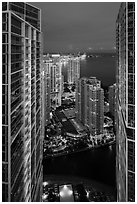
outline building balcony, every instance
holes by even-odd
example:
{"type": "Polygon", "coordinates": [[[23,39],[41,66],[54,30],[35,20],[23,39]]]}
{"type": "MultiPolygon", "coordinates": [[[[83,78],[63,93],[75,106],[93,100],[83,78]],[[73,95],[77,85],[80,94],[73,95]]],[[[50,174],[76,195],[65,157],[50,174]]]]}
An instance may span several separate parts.
{"type": "Polygon", "coordinates": [[[31,113],[29,112],[31,111],[27,110],[25,112],[25,117],[29,117],[31,113]]]}
{"type": "Polygon", "coordinates": [[[25,72],[26,76],[28,74],[30,74],[29,67],[25,67],[25,72]]]}
{"type": "Polygon", "coordinates": [[[39,101],[37,104],[36,102],[36,111],[39,109],[40,105],[39,101]]]}
{"type": "Polygon", "coordinates": [[[19,118],[23,117],[22,113],[23,109],[22,105],[21,107],[20,105],[19,108],[12,114],[11,119],[11,125],[15,124],[18,119],[19,118]]]}
{"type": "Polygon", "coordinates": [[[27,75],[25,78],[25,82],[29,82],[30,81],[30,77],[27,75]]]}
{"type": "MultiPolygon", "coordinates": [[[[20,134],[19,134],[13,143],[11,147],[11,152],[12,154],[11,159],[13,163],[13,167],[15,163],[16,165],[17,160],[16,162],[16,159],[18,156],[19,154],[20,156],[20,152],[23,151],[23,142],[22,137],[20,140],[19,138],[20,134]]],[[[17,159],[18,160],[20,158],[17,159]]]]}
{"type": "Polygon", "coordinates": [[[15,58],[11,57],[11,63],[20,62],[24,61],[25,60],[21,57],[13,57],[15,58]]]}
{"type": "Polygon", "coordinates": [[[32,105],[35,100],[35,94],[31,99],[31,100],[32,105]]]}
{"type": "Polygon", "coordinates": [[[36,76],[36,80],[39,80],[41,76],[39,75],[41,74],[37,74],[36,76]]]}
{"type": "Polygon", "coordinates": [[[39,48],[40,46],[40,42],[36,42],[36,47],[39,48]]]}
{"type": "Polygon", "coordinates": [[[18,135],[20,131],[23,124],[22,120],[21,122],[20,120],[18,124],[17,123],[17,128],[16,126],[13,132],[12,130],[11,139],[12,143],[14,143],[14,139],[15,140],[18,132],[18,135]]]}
{"type": "Polygon", "coordinates": [[[26,49],[25,51],[26,55],[29,55],[31,53],[29,49],[26,49]]]}
{"type": "Polygon", "coordinates": [[[35,42],[32,42],[31,45],[31,49],[34,50],[35,48],[35,42]]]}
{"type": "Polygon", "coordinates": [[[20,87],[14,91],[12,91],[11,96],[11,102],[12,102],[17,98],[23,94],[23,91],[21,87],[20,87]]]}
{"type": "Polygon", "coordinates": [[[11,104],[11,113],[23,100],[24,99],[20,96],[16,98],[11,104]]]}
{"type": "Polygon", "coordinates": [[[31,81],[31,90],[32,92],[35,88],[35,82],[33,81],[31,81]]]}
{"type": "Polygon", "coordinates": [[[35,77],[35,73],[32,72],[31,74],[31,78],[34,78],[35,77]]]}
{"type": "Polygon", "coordinates": [[[20,112],[20,114],[18,115],[19,116],[14,119],[14,121],[12,121],[12,123],[11,123],[11,135],[12,135],[12,133],[18,132],[19,129],[20,129],[22,123],[23,124],[23,122],[21,121],[23,119],[23,114],[20,112]],[[14,123],[13,122],[14,122],[14,123]]]}
{"type": "Polygon", "coordinates": [[[11,71],[12,73],[18,71],[23,70],[23,67],[21,63],[14,63],[16,64],[11,64],[11,71]]]}
{"type": "Polygon", "coordinates": [[[23,47],[23,43],[20,39],[19,41],[11,39],[11,45],[14,45],[23,47]]]}
{"type": "Polygon", "coordinates": [[[28,88],[25,90],[25,95],[30,95],[31,92],[30,92],[28,88]]]}
{"type": "Polygon", "coordinates": [[[24,77],[22,72],[21,71],[14,74],[11,75],[11,83],[13,83],[17,81],[22,79],[24,77]]]}
{"type": "Polygon", "coordinates": [[[11,51],[13,54],[23,54],[24,52],[23,48],[22,50],[21,47],[22,46],[17,46],[17,48],[12,48],[11,51]]]}
{"type": "Polygon", "coordinates": [[[12,83],[11,86],[11,92],[15,91],[23,86],[23,82],[22,79],[20,79],[17,81],[12,83]]]}
{"type": "Polygon", "coordinates": [[[40,97],[41,93],[40,90],[37,90],[36,94],[36,98],[40,97]]]}
{"type": "Polygon", "coordinates": [[[35,60],[35,56],[32,57],[31,55],[31,60],[35,60]]]}
{"type": "Polygon", "coordinates": [[[17,149],[15,153],[14,154],[14,155],[11,160],[11,181],[12,187],[14,183],[15,184],[16,179],[19,174],[19,170],[21,167],[23,163],[23,148],[22,150],[23,143],[21,147],[20,145],[20,149],[17,149]]]}

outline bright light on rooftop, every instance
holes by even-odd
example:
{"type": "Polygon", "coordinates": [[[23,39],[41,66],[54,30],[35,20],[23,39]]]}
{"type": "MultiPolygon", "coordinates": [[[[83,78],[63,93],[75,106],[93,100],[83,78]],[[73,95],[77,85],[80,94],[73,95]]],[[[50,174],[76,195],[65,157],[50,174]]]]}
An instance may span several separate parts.
{"type": "Polygon", "coordinates": [[[47,186],[48,184],[49,183],[45,181],[44,183],[43,181],[43,186],[47,186]]]}

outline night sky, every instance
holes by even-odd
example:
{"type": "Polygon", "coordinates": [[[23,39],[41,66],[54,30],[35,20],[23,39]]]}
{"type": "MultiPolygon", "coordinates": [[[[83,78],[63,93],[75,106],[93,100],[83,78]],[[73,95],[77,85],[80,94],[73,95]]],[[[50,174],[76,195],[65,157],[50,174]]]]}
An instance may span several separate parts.
{"type": "Polygon", "coordinates": [[[43,51],[47,53],[48,52],[54,53],[61,52],[76,52],[81,51],[81,52],[98,50],[96,51],[102,51],[114,49],[115,45],[115,24],[118,12],[120,6],[120,2],[30,2],[30,4],[34,5],[42,10],[42,21],[43,43],[43,51]]]}

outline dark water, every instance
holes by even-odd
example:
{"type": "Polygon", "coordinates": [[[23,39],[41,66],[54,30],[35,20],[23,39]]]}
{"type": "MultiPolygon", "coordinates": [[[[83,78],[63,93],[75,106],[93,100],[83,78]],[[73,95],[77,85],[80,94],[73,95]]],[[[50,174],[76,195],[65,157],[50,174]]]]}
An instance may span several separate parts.
{"type": "MultiPolygon", "coordinates": [[[[47,175],[53,174],[57,175],[76,176],[80,176],[85,178],[92,179],[96,181],[110,186],[115,189],[115,144],[111,150],[109,147],[104,147],[97,149],[92,150],[74,154],[46,160],[43,167],[44,177],[47,175]]],[[[102,56],[98,58],[89,58],[85,61],[81,61],[81,76],[85,76],[89,77],[91,76],[95,76],[102,81],[105,86],[115,83],[115,58],[112,57],[112,55],[105,55],[104,57],[102,56]]]]}
{"type": "MultiPolygon", "coordinates": [[[[97,79],[101,80],[101,81],[104,86],[108,86],[114,84],[115,82],[116,58],[114,54],[110,53],[99,53],[101,54],[96,54],[92,55],[95,57],[87,57],[86,60],[81,60],[80,63],[80,76],[83,77],[85,76],[86,77],[94,76],[98,78],[97,79]],[[99,57],[96,57],[97,56],[99,57]]],[[[65,65],[63,68],[63,73],[65,81],[67,80],[67,76],[66,67],[65,65]]]]}
{"type": "Polygon", "coordinates": [[[113,145],[111,150],[110,147],[103,147],[96,149],[78,153],[70,155],[58,157],[50,159],[47,159],[44,163],[44,170],[43,168],[44,175],[48,175],[53,174],[57,175],[78,176],[90,179],[92,179],[96,181],[112,187],[113,188],[115,188],[115,145],[113,145]]]}
{"type": "Polygon", "coordinates": [[[115,56],[112,54],[97,54],[98,57],[92,57],[88,58],[85,60],[81,61],[80,65],[81,71],[80,76],[83,77],[83,76],[88,77],[93,76],[97,77],[97,79],[101,80],[104,86],[108,86],[113,84],[115,83],[115,79],[116,61],[115,56]],[[112,57],[113,56],[115,57],[112,57]]]}

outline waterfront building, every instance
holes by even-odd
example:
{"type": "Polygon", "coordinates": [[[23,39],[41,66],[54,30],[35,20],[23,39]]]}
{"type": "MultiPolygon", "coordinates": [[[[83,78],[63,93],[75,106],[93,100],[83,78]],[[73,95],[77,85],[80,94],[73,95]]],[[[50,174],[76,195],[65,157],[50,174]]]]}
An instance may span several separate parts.
{"type": "Polygon", "coordinates": [[[42,189],[42,159],[43,147],[42,134],[43,129],[42,124],[42,109],[41,105],[42,101],[41,86],[41,19],[40,21],[41,10],[27,3],[21,2],[2,2],[2,202],[24,202],[41,201],[42,189]]]}
{"type": "Polygon", "coordinates": [[[121,4],[119,12],[116,23],[116,41],[117,63],[117,69],[116,82],[117,86],[116,95],[116,107],[117,115],[116,120],[117,118],[116,125],[116,165],[117,187],[117,200],[122,202],[129,201],[135,201],[135,2],[123,2],[121,4]]]}
{"type": "Polygon", "coordinates": [[[68,84],[75,84],[80,77],[80,61],[79,57],[76,57],[70,56],[67,63],[67,80],[68,84]]]}
{"type": "Polygon", "coordinates": [[[78,80],[76,87],[76,115],[77,119],[81,121],[83,125],[86,125],[90,131],[91,135],[94,136],[98,135],[103,134],[104,116],[104,91],[101,87],[101,85],[100,81],[95,78],[97,77],[90,77],[89,79],[87,78],[82,78],[78,80]]]}
{"type": "Polygon", "coordinates": [[[109,111],[114,118],[115,113],[116,99],[116,84],[112,84],[114,85],[109,86],[108,94],[109,104],[109,111]]]}
{"type": "Polygon", "coordinates": [[[50,72],[51,74],[51,105],[56,108],[56,107],[61,106],[61,102],[62,88],[62,73],[61,75],[62,66],[60,61],[54,61],[53,59],[53,61],[50,72]]]}
{"type": "MultiPolygon", "coordinates": [[[[63,85],[62,70],[62,64],[59,56],[57,55],[53,55],[53,56],[48,58],[44,58],[44,65],[45,75],[45,92],[48,98],[48,101],[50,97],[50,107],[54,107],[55,108],[59,106],[61,106],[61,98],[63,91],[63,85]],[[48,94],[50,91],[50,95],[48,94]],[[47,88],[49,89],[47,90],[46,90],[47,88]],[[48,83],[47,85],[46,84],[47,83],[48,83]],[[48,87],[47,86],[48,85],[48,87]]],[[[49,108],[49,103],[45,103],[47,108],[48,106],[49,108]]]]}
{"type": "Polygon", "coordinates": [[[51,83],[50,71],[52,63],[52,60],[50,59],[46,59],[46,62],[45,59],[45,58],[43,58],[44,60],[43,60],[44,76],[44,116],[45,120],[44,118],[45,124],[43,125],[47,126],[50,121],[50,114],[51,104],[50,99],[51,101],[50,96],[51,89],[51,85],[50,81],[51,83]]]}

